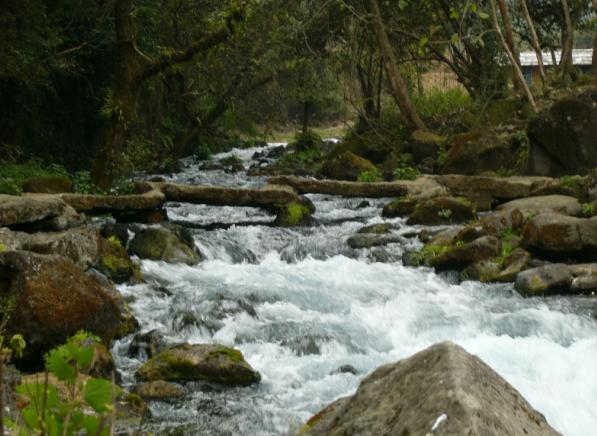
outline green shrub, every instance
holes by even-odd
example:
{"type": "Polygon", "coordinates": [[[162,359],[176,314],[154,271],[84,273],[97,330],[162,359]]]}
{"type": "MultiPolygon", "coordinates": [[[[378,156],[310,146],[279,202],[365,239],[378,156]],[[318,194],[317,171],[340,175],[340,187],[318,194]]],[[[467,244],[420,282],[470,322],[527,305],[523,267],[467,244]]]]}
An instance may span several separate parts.
{"type": "Polygon", "coordinates": [[[358,181],[361,182],[370,183],[374,183],[383,181],[383,177],[378,169],[374,169],[374,170],[365,171],[360,173],[358,176],[358,181]]]}
{"type": "Polygon", "coordinates": [[[418,112],[423,118],[430,119],[440,119],[463,110],[472,105],[472,99],[466,91],[460,88],[455,88],[448,90],[444,90],[437,88],[433,88],[420,95],[413,95],[412,100],[418,112]]]}
{"type": "Polygon", "coordinates": [[[210,149],[209,145],[205,142],[201,142],[195,150],[193,154],[196,160],[210,160],[212,155],[211,149],[210,149]]]}
{"type": "Polygon", "coordinates": [[[295,136],[295,140],[289,145],[299,152],[301,152],[316,148],[322,143],[322,139],[316,132],[309,130],[305,133],[300,133],[295,136]]]}
{"type": "Polygon", "coordinates": [[[21,411],[17,423],[8,421],[8,425],[15,434],[25,435],[32,434],[63,435],[82,434],[107,435],[111,434],[111,425],[113,414],[115,413],[114,400],[122,391],[111,381],[82,376],[89,371],[94,361],[95,347],[100,339],[82,331],[68,340],[67,343],[50,351],[46,357],[46,371],[54,377],[46,376],[41,383],[23,384],[17,387],[17,392],[23,396],[27,404],[21,411]]]}
{"type": "Polygon", "coordinates": [[[595,202],[591,202],[587,203],[583,203],[582,206],[582,211],[584,216],[589,217],[595,216],[597,210],[597,206],[595,202]]]}
{"type": "Polygon", "coordinates": [[[74,185],[75,191],[82,194],[105,194],[105,192],[93,184],[90,173],[89,171],[77,171],[72,177],[74,185]]]}
{"type": "Polygon", "coordinates": [[[421,175],[420,171],[412,165],[413,159],[410,154],[403,154],[399,156],[398,167],[394,171],[393,175],[395,180],[414,180],[421,175]]]}
{"type": "Polygon", "coordinates": [[[68,173],[63,166],[53,164],[45,167],[37,162],[23,164],[8,164],[0,165],[0,194],[17,195],[21,194],[24,181],[33,177],[43,177],[54,176],[69,177],[68,173]]]}

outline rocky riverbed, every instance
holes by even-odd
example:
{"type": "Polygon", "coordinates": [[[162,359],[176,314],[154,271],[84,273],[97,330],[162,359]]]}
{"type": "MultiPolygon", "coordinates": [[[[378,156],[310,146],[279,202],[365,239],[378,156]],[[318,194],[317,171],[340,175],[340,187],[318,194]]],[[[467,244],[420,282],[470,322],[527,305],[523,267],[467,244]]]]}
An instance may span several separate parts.
{"type": "MultiPolygon", "coordinates": [[[[596,421],[597,383],[594,369],[597,347],[595,250],[597,246],[597,220],[589,215],[594,181],[588,176],[573,185],[560,179],[437,176],[385,186],[380,195],[371,184],[329,183],[310,180],[251,177],[245,172],[251,165],[270,162],[269,150],[280,150],[277,144],[261,149],[238,150],[215,157],[210,167],[187,160],[183,171],[160,180],[162,184],[226,186],[233,197],[214,205],[213,189],[192,191],[199,204],[188,203],[190,196],[167,200],[170,191],[152,185],[143,197],[115,200],[41,195],[1,198],[0,263],[5,291],[26,296],[11,328],[23,332],[32,346],[22,368],[31,371],[39,369],[41,353],[81,328],[96,332],[109,344],[121,385],[147,399],[149,413],[121,425],[124,432],[139,428],[144,432],[186,434],[248,434],[271,435],[318,431],[311,417],[341,397],[358,394],[334,412],[344,429],[363,429],[347,418],[357,413],[367,417],[362,392],[380,396],[368,388],[378,366],[406,358],[438,342],[451,341],[483,359],[499,376],[457,347],[433,349],[439,359],[461,359],[508,398],[498,408],[506,429],[530,428],[511,414],[518,403],[541,429],[529,434],[553,434],[548,425],[566,435],[589,435],[596,421]],[[281,210],[291,218],[295,209],[264,206],[247,201],[237,189],[251,189],[259,198],[276,195],[304,205],[309,221],[274,223],[281,210]],[[153,211],[163,204],[171,223],[115,223],[102,215],[83,225],[82,207],[88,215],[117,209],[120,219],[128,212],[153,211]],[[218,162],[236,155],[234,171],[218,162]],[[272,186],[291,186],[272,194],[272,186]]],[[[480,427],[458,414],[437,385],[427,387],[438,392],[443,410],[430,409],[424,419],[429,432],[480,427]]],[[[395,370],[424,380],[434,374],[456,374],[450,364],[409,372],[407,363],[395,370]]],[[[410,412],[419,399],[395,403],[410,412]]],[[[480,389],[473,392],[475,402],[487,403],[480,389]]],[[[328,416],[320,424],[333,433],[328,416]]]]}

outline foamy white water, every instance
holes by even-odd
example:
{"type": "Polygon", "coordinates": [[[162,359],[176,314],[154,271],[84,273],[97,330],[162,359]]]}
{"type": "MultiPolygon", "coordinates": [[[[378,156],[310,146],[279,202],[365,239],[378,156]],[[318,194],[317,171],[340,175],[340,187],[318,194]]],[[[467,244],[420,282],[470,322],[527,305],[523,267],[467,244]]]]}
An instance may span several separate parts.
{"type": "MultiPolygon", "coordinates": [[[[253,367],[263,374],[260,386],[205,392],[199,388],[186,400],[170,404],[157,402],[150,405],[155,418],[147,424],[155,431],[181,426],[187,434],[232,434],[269,435],[292,434],[313,414],[337,398],[353,393],[362,378],[380,365],[407,357],[438,341],[451,340],[480,357],[520,391],[531,404],[546,416],[551,425],[567,436],[593,435],[597,419],[597,322],[592,316],[597,301],[586,297],[570,298],[524,299],[508,285],[486,285],[470,282],[458,284],[447,275],[438,275],[429,269],[405,268],[398,259],[405,248],[418,243],[410,240],[371,250],[351,250],[345,240],[367,223],[379,222],[383,200],[371,201],[368,206],[356,208],[363,199],[342,199],[325,196],[312,196],[321,225],[302,229],[281,229],[258,225],[195,231],[195,241],[208,259],[196,267],[144,261],[141,268],[149,284],[121,287],[145,330],[160,329],[171,343],[187,341],[194,343],[217,342],[239,348],[253,367]],[[336,372],[342,365],[352,365],[359,374],[336,372]],[[382,251],[391,263],[372,262],[382,251]],[[168,294],[156,290],[158,286],[168,288],[168,294]]],[[[114,346],[125,383],[133,383],[133,373],[143,362],[126,354],[131,338],[126,338],[114,346]]],[[[234,221],[234,212],[213,208],[207,212],[234,221]]],[[[410,231],[401,220],[392,220],[395,235],[410,231]]]]}

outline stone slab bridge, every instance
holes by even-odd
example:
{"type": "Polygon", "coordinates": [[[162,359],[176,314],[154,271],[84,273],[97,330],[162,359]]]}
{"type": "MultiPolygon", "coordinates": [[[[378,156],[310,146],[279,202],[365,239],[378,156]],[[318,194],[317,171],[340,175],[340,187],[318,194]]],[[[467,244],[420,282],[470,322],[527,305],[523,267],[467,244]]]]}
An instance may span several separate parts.
{"type": "Polygon", "coordinates": [[[309,224],[315,207],[303,194],[317,193],[349,197],[392,198],[406,196],[417,199],[444,196],[463,196],[471,198],[485,197],[488,202],[495,204],[519,198],[550,194],[565,194],[571,189],[562,185],[561,180],[542,177],[499,177],[443,175],[439,176],[423,176],[414,181],[404,181],[373,183],[321,180],[284,176],[271,178],[266,186],[258,189],[200,185],[188,185],[160,182],[141,182],[136,184],[137,194],[117,196],[74,194],[28,194],[20,197],[12,196],[0,196],[0,226],[25,227],[32,222],[58,228],[75,219],[81,212],[90,215],[112,214],[117,221],[124,222],[157,223],[168,219],[163,205],[169,202],[179,202],[220,206],[245,206],[261,208],[277,215],[273,225],[294,226],[309,224]]]}

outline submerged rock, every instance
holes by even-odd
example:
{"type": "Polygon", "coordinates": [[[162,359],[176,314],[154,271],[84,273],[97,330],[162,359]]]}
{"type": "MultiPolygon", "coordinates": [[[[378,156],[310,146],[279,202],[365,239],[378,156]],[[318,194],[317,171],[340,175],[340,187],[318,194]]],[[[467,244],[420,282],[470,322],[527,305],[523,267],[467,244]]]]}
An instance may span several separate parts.
{"type": "Polygon", "coordinates": [[[147,228],[137,233],[130,243],[129,247],[129,251],[133,254],[143,259],[160,260],[170,263],[185,263],[189,265],[195,265],[201,261],[201,257],[193,247],[181,239],[173,232],[164,228],[147,228]]]}
{"type": "Polygon", "coordinates": [[[56,346],[65,343],[67,339],[80,330],[88,331],[98,336],[106,343],[112,340],[118,329],[121,318],[120,308],[114,296],[95,279],[86,274],[68,259],[52,255],[42,255],[21,251],[0,253],[0,273],[2,294],[7,297],[14,296],[16,304],[7,326],[8,335],[19,333],[23,335],[27,345],[23,359],[16,363],[20,365],[38,367],[42,365],[44,353],[56,346]]]}
{"type": "Polygon", "coordinates": [[[186,390],[180,385],[160,380],[145,383],[135,386],[134,392],[142,398],[146,400],[165,400],[181,398],[186,395],[186,390]]]}
{"type": "Polygon", "coordinates": [[[343,398],[330,405],[309,420],[300,433],[306,435],[431,435],[481,435],[488,436],[515,435],[554,436],[559,434],[546,421],[515,389],[481,360],[455,344],[443,342],[396,363],[382,366],[365,378],[353,396],[343,398]]]}
{"type": "Polygon", "coordinates": [[[148,361],[139,369],[137,375],[142,380],[153,381],[157,380],[176,381],[203,381],[219,383],[229,385],[248,385],[259,382],[261,378],[260,374],[249,365],[240,351],[220,345],[192,345],[186,344],[166,350],[148,361]]]}

